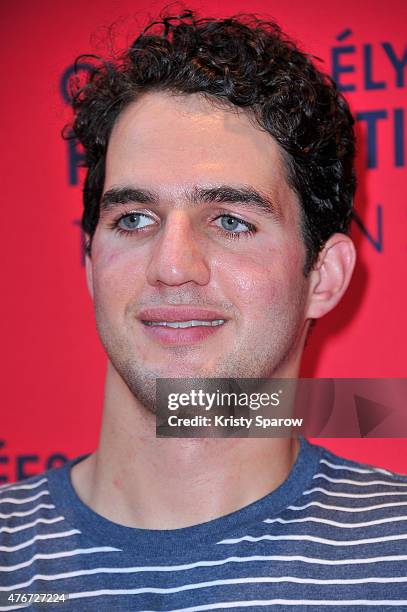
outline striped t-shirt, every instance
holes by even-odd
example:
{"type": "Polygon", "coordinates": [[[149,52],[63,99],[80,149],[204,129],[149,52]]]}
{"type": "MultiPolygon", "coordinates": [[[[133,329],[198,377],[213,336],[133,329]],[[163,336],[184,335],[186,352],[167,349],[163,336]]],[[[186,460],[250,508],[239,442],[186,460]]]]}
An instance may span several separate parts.
{"type": "Polygon", "coordinates": [[[21,609],[24,604],[8,599],[12,593],[69,593],[67,602],[31,607],[43,611],[151,611],[262,610],[313,611],[407,610],[407,477],[344,459],[302,439],[299,455],[287,479],[269,495],[229,515],[195,526],[173,530],[148,530],[120,526],[96,514],[79,499],[70,481],[70,468],[81,456],[62,467],[0,489],[0,610],[21,609]]]}

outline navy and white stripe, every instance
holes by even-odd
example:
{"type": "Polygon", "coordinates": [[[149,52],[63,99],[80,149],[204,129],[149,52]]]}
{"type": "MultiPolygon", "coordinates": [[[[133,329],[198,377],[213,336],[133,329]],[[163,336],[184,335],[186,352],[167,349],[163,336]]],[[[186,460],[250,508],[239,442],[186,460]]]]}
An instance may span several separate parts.
{"type": "MultiPolygon", "coordinates": [[[[7,604],[7,595],[13,592],[64,592],[70,594],[70,601],[62,606],[64,611],[117,610],[153,611],[256,610],[272,609],[279,610],[407,610],[407,477],[347,460],[302,440],[300,454],[287,480],[275,491],[255,503],[225,517],[189,528],[166,531],[141,530],[119,526],[96,514],[80,501],[70,483],[69,469],[79,458],[62,467],[20,483],[0,487],[0,610],[22,609],[22,605],[7,604]]],[[[58,604],[48,609],[63,610],[58,604]]]]}

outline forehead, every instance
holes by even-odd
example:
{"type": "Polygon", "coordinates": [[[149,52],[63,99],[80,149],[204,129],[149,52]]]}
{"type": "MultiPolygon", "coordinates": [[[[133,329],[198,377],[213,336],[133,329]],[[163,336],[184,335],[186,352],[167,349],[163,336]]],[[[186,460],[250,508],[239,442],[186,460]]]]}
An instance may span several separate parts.
{"type": "Polygon", "coordinates": [[[199,94],[175,95],[169,93],[155,92],[143,95],[139,100],[129,105],[119,116],[113,128],[109,142],[106,160],[105,190],[112,186],[137,184],[146,187],[154,187],[164,197],[173,195],[195,185],[231,184],[235,183],[252,185],[270,193],[276,201],[297,199],[288,186],[281,149],[270,134],[254,125],[248,114],[237,108],[215,106],[199,94]]]}

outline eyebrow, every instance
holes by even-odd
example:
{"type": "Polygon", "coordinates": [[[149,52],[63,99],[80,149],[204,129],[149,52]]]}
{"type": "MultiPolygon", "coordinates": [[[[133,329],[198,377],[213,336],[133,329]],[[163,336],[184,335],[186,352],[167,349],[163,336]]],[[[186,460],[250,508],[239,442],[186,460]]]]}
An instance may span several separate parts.
{"type": "MultiPolygon", "coordinates": [[[[188,203],[193,204],[229,203],[238,204],[249,208],[253,208],[261,214],[272,217],[276,220],[281,220],[281,213],[278,207],[266,193],[260,191],[249,185],[236,186],[226,185],[207,187],[194,186],[191,190],[184,191],[184,197],[188,203]]],[[[103,194],[100,207],[102,212],[108,213],[121,204],[135,203],[159,206],[160,202],[159,196],[156,192],[146,189],[134,186],[120,186],[110,188],[103,194]]]]}

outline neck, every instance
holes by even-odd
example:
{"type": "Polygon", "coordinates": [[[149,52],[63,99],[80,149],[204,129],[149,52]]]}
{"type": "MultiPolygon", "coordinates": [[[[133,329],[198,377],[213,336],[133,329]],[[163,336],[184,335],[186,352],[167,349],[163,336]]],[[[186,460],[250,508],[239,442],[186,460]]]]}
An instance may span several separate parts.
{"type": "Polygon", "coordinates": [[[155,438],[155,416],[150,413],[136,400],[111,364],[109,363],[106,384],[103,421],[99,447],[95,453],[72,468],[72,482],[80,498],[97,513],[114,522],[125,526],[152,529],[174,529],[199,524],[230,513],[259,499],[277,488],[287,477],[298,453],[299,442],[290,438],[233,438],[189,439],[155,438]]]}

